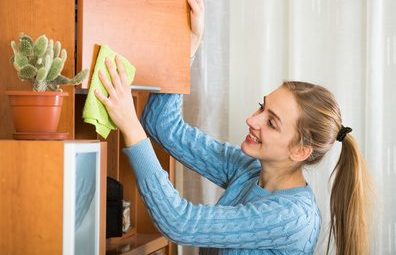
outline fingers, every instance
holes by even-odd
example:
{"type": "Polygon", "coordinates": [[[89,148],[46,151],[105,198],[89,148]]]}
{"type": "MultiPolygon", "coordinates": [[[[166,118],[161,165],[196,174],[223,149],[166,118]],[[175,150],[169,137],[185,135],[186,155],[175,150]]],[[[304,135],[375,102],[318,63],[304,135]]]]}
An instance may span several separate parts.
{"type": "Polygon", "coordinates": [[[110,102],[109,98],[105,97],[98,89],[95,89],[94,92],[95,96],[99,99],[100,102],[106,106],[106,109],[109,104],[110,106],[110,102]]]}
{"type": "Polygon", "coordinates": [[[114,88],[112,84],[108,81],[104,75],[103,71],[101,70],[99,70],[99,78],[106,90],[109,94],[112,97],[116,95],[115,89],[114,88]]]}
{"type": "Polygon", "coordinates": [[[204,10],[204,0],[196,0],[196,1],[198,4],[201,10],[204,10]]]}
{"type": "Polygon", "coordinates": [[[203,0],[188,0],[188,2],[191,8],[193,13],[196,13],[200,11],[204,8],[203,4],[203,0]]]}
{"type": "Polygon", "coordinates": [[[115,88],[121,88],[121,81],[119,76],[114,66],[108,58],[106,58],[105,62],[108,70],[110,74],[112,82],[115,88]]]}
{"type": "Polygon", "coordinates": [[[123,85],[129,86],[127,76],[124,67],[123,63],[121,62],[121,58],[117,55],[115,59],[116,61],[117,68],[121,83],[123,85]]]}
{"type": "Polygon", "coordinates": [[[188,0],[188,2],[190,6],[190,7],[192,10],[193,11],[198,9],[198,4],[196,0],[188,0]]]}

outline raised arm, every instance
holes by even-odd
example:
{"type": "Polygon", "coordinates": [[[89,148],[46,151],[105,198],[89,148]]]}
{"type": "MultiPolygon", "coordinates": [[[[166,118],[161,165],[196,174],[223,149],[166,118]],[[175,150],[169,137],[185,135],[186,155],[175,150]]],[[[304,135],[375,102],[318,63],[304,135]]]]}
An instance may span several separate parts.
{"type": "Polygon", "coordinates": [[[149,99],[142,116],[141,122],[145,130],[156,142],[160,144],[174,157],[179,161],[221,187],[226,188],[228,184],[241,168],[246,166],[255,159],[244,154],[239,148],[226,143],[222,143],[214,139],[208,135],[184,122],[181,113],[183,95],[174,94],[152,94],[149,99]]]}

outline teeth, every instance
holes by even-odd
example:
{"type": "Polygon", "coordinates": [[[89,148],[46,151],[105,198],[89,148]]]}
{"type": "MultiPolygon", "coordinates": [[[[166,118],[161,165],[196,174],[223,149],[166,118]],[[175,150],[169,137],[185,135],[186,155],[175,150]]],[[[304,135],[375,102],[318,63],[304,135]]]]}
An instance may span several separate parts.
{"type": "Polygon", "coordinates": [[[250,138],[256,142],[256,143],[260,143],[259,139],[254,136],[251,134],[249,134],[250,138]]]}

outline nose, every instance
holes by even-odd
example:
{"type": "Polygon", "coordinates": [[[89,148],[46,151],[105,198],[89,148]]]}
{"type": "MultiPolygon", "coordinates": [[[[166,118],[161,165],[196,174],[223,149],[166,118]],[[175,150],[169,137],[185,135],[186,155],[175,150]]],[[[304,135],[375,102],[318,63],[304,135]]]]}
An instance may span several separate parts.
{"type": "Polygon", "coordinates": [[[253,114],[253,115],[249,117],[246,119],[246,123],[250,128],[258,130],[259,128],[260,130],[260,118],[258,114],[253,114]]]}

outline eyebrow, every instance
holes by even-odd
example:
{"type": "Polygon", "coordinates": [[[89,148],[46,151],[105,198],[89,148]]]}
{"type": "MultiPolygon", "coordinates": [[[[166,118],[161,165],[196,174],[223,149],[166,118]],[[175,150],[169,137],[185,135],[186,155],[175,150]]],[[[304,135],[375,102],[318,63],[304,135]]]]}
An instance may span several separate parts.
{"type": "MultiPolygon", "coordinates": [[[[280,118],[275,112],[270,109],[268,109],[268,112],[272,115],[278,120],[279,120],[279,121],[282,126],[282,122],[280,118]]],[[[265,95],[263,99],[264,105],[265,106],[266,101],[266,97],[265,95]]]]}

